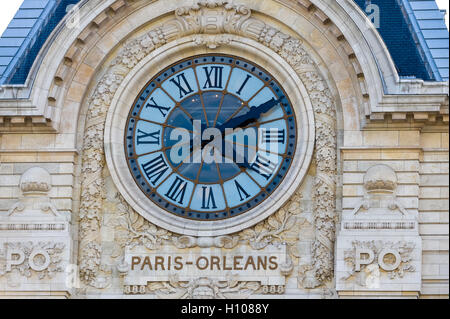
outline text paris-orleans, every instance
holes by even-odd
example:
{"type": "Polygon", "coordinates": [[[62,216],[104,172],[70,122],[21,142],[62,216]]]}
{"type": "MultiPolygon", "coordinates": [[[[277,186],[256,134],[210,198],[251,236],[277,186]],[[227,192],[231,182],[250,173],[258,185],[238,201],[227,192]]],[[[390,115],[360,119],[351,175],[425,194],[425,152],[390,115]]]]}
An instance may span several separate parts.
{"type": "Polygon", "coordinates": [[[200,270],[213,270],[222,271],[231,270],[235,271],[242,270],[256,271],[261,270],[274,270],[278,269],[279,263],[277,256],[200,256],[187,259],[182,256],[131,256],[131,271],[137,270],[142,271],[148,270],[152,271],[183,270],[184,267],[194,267],[200,270]]]}

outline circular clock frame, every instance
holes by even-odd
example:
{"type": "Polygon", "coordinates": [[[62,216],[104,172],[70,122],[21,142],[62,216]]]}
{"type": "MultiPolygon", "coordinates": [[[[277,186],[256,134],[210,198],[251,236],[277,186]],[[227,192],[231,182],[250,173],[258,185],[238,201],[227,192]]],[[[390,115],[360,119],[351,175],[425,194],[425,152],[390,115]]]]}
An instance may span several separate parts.
{"type": "MultiPolygon", "coordinates": [[[[231,55],[208,54],[185,59],[165,68],[145,85],[130,110],[124,141],[125,152],[130,171],[138,185],[148,198],[161,208],[178,216],[192,220],[211,221],[233,218],[252,209],[268,198],[282,182],[289,171],[295,152],[297,133],[295,114],[289,99],[280,84],[265,70],[249,61],[231,55]],[[206,163],[205,158],[210,140],[196,151],[192,148],[195,120],[198,121],[199,145],[203,131],[213,130],[220,135],[221,150],[212,163],[206,163]],[[173,133],[185,135],[187,141],[170,139],[173,133]],[[232,134],[225,134],[230,125],[242,130],[232,134]],[[238,156],[242,157],[240,163],[234,163],[238,156]],[[184,152],[185,162],[178,155],[184,152]],[[226,146],[232,154],[225,155],[226,146]],[[180,161],[174,162],[172,157],[176,157],[180,161]]],[[[217,145],[216,135],[213,143],[217,145]]]]}
{"type": "Polygon", "coordinates": [[[193,236],[218,236],[230,234],[252,226],[268,217],[282,207],[293,194],[303,180],[311,161],[314,144],[314,114],[306,90],[294,70],[281,58],[255,43],[255,47],[242,43],[236,48],[237,43],[218,52],[209,52],[209,55],[227,55],[249,61],[265,70],[280,84],[289,99],[294,110],[297,129],[297,142],[295,155],[289,170],[283,180],[266,200],[248,211],[233,217],[209,221],[190,219],[174,215],[151,201],[137,184],[130,172],[123,143],[126,138],[126,133],[128,116],[133,104],[147,83],[164,69],[176,63],[194,56],[205,55],[205,51],[201,52],[189,42],[174,45],[167,45],[157,50],[147,57],[129,73],[117,91],[109,109],[105,129],[105,153],[109,170],[115,184],[120,192],[130,205],[134,209],[145,218],[156,225],[176,233],[193,236]],[[154,65],[162,66],[155,70],[154,65]],[[253,52],[260,52],[256,56],[253,52]]]}

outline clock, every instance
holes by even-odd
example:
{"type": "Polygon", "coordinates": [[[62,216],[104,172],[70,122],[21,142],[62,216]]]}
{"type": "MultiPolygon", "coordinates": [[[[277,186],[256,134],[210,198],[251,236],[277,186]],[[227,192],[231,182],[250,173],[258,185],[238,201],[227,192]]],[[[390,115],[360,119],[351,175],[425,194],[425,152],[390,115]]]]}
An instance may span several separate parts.
{"type": "Polygon", "coordinates": [[[165,211],[182,218],[198,221],[210,221],[230,219],[246,213],[266,201],[270,201],[272,195],[289,173],[296,151],[298,133],[296,115],[288,97],[278,81],[261,67],[247,60],[233,56],[216,54],[190,57],[163,69],[146,84],[132,105],[126,122],[124,138],[124,151],[130,173],[142,193],[152,202],[165,211]]]}

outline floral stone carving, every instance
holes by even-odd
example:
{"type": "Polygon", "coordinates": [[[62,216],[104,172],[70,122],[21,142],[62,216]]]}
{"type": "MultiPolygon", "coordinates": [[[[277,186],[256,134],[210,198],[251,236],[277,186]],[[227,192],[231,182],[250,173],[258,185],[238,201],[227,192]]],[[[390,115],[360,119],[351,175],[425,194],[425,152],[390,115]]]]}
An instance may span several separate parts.
{"type": "Polygon", "coordinates": [[[242,282],[238,280],[238,276],[231,276],[230,274],[227,281],[218,281],[207,278],[202,278],[194,279],[188,282],[180,282],[175,275],[169,282],[157,283],[153,283],[148,286],[148,290],[156,294],[159,298],[168,299],[244,299],[253,294],[261,288],[260,284],[256,282],[242,282]]]}

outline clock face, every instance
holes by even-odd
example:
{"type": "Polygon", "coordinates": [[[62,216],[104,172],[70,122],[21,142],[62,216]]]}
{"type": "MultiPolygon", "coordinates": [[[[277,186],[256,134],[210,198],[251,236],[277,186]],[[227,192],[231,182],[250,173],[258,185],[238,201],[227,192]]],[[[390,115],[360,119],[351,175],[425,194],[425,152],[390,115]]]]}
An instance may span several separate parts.
{"type": "Polygon", "coordinates": [[[131,174],[143,193],[158,206],[171,213],[191,220],[208,221],[227,219],[245,213],[269,199],[288,173],[295,154],[297,139],[296,119],[291,103],[279,83],[262,68],[246,60],[226,55],[204,55],[184,60],[163,70],[147,84],[135,101],[127,120],[124,144],[126,157],[131,174]]]}

